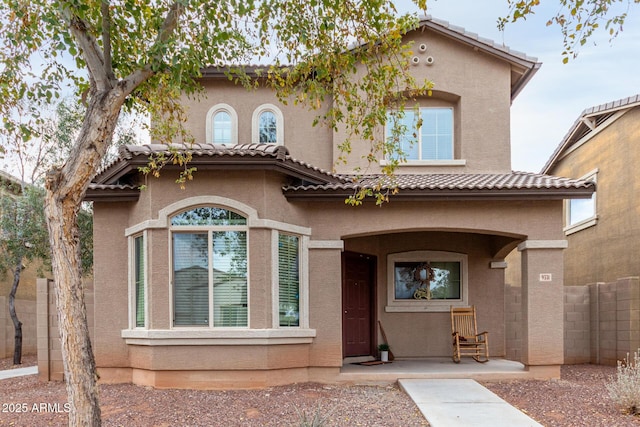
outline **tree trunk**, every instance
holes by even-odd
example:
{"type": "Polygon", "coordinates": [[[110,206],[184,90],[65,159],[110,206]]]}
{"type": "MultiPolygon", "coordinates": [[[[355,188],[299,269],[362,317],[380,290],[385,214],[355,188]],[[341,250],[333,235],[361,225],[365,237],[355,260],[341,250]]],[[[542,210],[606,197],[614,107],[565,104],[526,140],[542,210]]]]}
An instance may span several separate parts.
{"type": "Polygon", "coordinates": [[[45,210],[51,245],[53,271],[66,387],[70,405],[69,426],[101,426],[101,416],[98,398],[97,373],[89,332],[81,273],[79,233],[77,215],[86,190],[110,144],[124,96],[117,87],[111,90],[92,94],[80,133],[67,161],[62,169],[51,171],[47,176],[45,210]]]}
{"type": "Polygon", "coordinates": [[[15,333],[14,338],[14,347],[13,364],[16,365],[21,364],[22,350],[22,323],[18,318],[15,309],[15,297],[19,285],[22,268],[22,259],[20,259],[15,266],[13,283],[9,297],[9,307],[10,315],[14,325],[14,329],[15,333]]]}

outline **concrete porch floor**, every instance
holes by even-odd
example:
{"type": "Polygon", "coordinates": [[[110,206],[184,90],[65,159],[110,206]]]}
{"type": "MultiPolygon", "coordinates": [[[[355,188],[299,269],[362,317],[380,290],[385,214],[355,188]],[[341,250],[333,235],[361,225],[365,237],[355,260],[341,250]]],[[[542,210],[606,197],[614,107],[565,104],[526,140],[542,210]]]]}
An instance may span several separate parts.
{"type": "MultiPolygon", "coordinates": [[[[503,359],[492,359],[485,363],[479,363],[470,358],[463,358],[460,363],[456,364],[448,357],[436,357],[420,359],[396,359],[391,363],[367,366],[351,363],[354,362],[346,358],[337,378],[338,382],[362,384],[373,383],[392,383],[400,379],[463,379],[488,380],[550,378],[556,377],[553,367],[550,371],[541,372],[537,370],[529,370],[521,363],[503,359]]],[[[559,367],[557,367],[557,377],[559,377],[559,367]]]]}

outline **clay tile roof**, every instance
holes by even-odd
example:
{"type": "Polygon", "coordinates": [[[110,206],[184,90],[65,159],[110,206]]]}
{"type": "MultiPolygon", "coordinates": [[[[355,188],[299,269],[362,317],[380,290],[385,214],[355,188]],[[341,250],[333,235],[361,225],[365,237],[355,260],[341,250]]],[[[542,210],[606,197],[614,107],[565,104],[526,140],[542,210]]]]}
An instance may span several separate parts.
{"type": "Polygon", "coordinates": [[[209,144],[193,144],[189,145],[181,144],[149,144],[145,145],[129,145],[121,146],[119,150],[119,158],[106,167],[92,181],[97,184],[112,184],[117,182],[120,177],[147,163],[150,156],[161,154],[169,155],[173,149],[182,152],[190,152],[192,156],[191,164],[199,168],[214,168],[219,165],[243,167],[265,167],[269,166],[277,168],[283,172],[307,181],[317,183],[334,182],[342,180],[340,176],[291,157],[288,150],[285,146],[272,144],[240,144],[232,146],[224,146],[209,144]]]}
{"type": "Polygon", "coordinates": [[[286,197],[338,196],[342,197],[361,188],[374,189],[381,184],[382,191],[396,187],[399,191],[398,198],[417,198],[443,198],[462,198],[487,197],[491,198],[516,197],[564,198],[569,197],[588,197],[595,189],[594,182],[523,172],[514,172],[503,174],[413,174],[397,175],[393,178],[381,175],[372,175],[359,178],[344,176],[346,182],[338,183],[329,183],[321,185],[304,185],[284,187],[286,197]]]}
{"type": "Polygon", "coordinates": [[[477,33],[471,32],[462,27],[454,25],[445,20],[435,18],[430,15],[425,15],[420,18],[420,22],[419,26],[425,26],[430,27],[441,32],[448,32],[458,36],[457,39],[467,39],[467,41],[476,42],[484,48],[501,52],[510,56],[514,59],[518,59],[527,62],[534,63],[538,61],[537,58],[529,56],[522,52],[512,49],[505,45],[484,37],[480,37],[477,33]]]}

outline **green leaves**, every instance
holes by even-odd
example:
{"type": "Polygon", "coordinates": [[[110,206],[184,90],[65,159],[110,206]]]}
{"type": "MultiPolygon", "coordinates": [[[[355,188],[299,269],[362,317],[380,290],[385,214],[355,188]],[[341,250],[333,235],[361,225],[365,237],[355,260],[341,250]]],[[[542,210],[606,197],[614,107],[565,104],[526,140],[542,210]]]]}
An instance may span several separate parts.
{"type": "MultiPolygon", "coordinates": [[[[547,26],[555,24],[559,26],[563,35],[563,63],[568,63],[571,58],[575,58],[579,52],[579,48],[583,46],[591,39],[601,23],[604,23],[611,42],[622,30],[631,3],[640,4],[640,0],[559,0],[561,7],[557,14],[548,20],[547,26]]],[[[502,31],[507,22],[514,22],[520,19],[525,19],[529,15],[534,13],[535,7],[539,5],[540,0],[508,0],[509,8],[509,16],[498,18],[498,26],[502,31]]]]}

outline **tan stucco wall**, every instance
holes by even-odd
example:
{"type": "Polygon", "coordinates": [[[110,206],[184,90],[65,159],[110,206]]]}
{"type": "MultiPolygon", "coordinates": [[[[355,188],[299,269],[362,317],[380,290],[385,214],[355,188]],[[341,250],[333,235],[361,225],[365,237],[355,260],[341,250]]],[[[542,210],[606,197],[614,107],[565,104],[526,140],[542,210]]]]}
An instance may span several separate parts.
{"type": "MultiPolygon", "coordinates": [[[[420,99],[420,106],[435,106],[448,105],[454,107],[455,159],[466,159],[466,166],[402,166],[399,173],[458,173],[511,172],[510,145],[510,107],[511,103],[510,68],[508,64],[487,54],[425,29],[424,31],[410,33],[405,40],[413,43],[414,56],[420,57],[420,64],[409,67],[418,82],[428,79],[434,83],[433,96],[420,99]],[[427,46],[426,53],[419,52],[418,46],[424,42],[427,46]],[[425,59],[429,56],[434,58],[433,64],[427,67],[425,59]]],[[[352,152],[346,165],[337,164],[336,169],[342,173],[350,173],[355,166],[366,166],[362,159],[369,151],[369,144],[354,139],[352,152]]],[[[344,139],[344,134],[336,133],[334,137],[334,159],[340,154],[337,147],[344,139]]],[[[373,165],[372,172],[376,172],[377,165],[373,165]]]]}
{"type": "MultiPolygon", "coordinates": [[[[369,204],[357,208],[346,206],[342,200],[326,202],[288,202],[281,193],[282,177],[274,172],[226,171],[200,171],[196,179],[183,190],[179,189],[170,175],[151,181],[137,203],[94,203],[95,253],[95,349],[98,366],[107,372],[130,379],[132,374],[127,368],[168,370],[275,369],[294,369],[309,367],[338,369],[342,364],[341,251],[335,248],[311,248],[309,258],[309,275],[310,327],[318,332],[311,344],[247,346],[149,346],[127,345],[120,332],[128,327],[128,293],[127,289],[128,251],[125,230],[144,221],[158,219],[158,210],[186,198],[209,194],[236,200],[257,209],[258,217],[311,228],[311,240],[345,241],[345,249],[377,255],[377,318],[382,320],[397,357],[449,356],[449,313],[387,313],[384,309],[386,302],[386,256],[391,253],[415,250],[440,250],[464,253],[469,257],[469,303],[478,306],[478,320],[481,329],[490,331],[492,356],[505,355],[504,298],[504,270],[490,268],[491,261],[502,259],[509,242],[560,239],[562,201],[532,202],[392,202],[380,208],[369,204]]],[[[250,281],[250,322],[252,328],[269,328],[271,324],[271,287],[270,230],[253,227],[249,233],[250,281]]],[[[147,229],[150,270],[148,302],[152,329],[170,329],[170,294],[169,233],[166,228],[147,229]]]]}
{"type": "Polygon", "coordinates": [[[640,108],[636,107],[574,151],[563,158],[550,172],[555,175],[579,178],[598,168],[596,197],[598,224],[567,236],[569,247],[565,252],[565,280],[567,285],[581,285],[597,282],[610,282],[624,277],[640,275],[640,266],[637,261],[637,255],[640,251],[640,204],[637,196],[640,192],[640,175],[636,166],[640,161],[640,108]]]}
{"type": "Polygon", "coordinates": [[[252,114],[260,106],[268,103],[277,106],[281,111],[284,117],[284,144],[293,157],[313,161],[313,165],[329,171],[332,166],[331,141],[331,130],[321,125],[313,126],[313,121],[317,116],[326,112],[326,105],[316,111],[294,104],[293,99],[285,105],[279,101],[272,90],[262,87],[251,90],[246,89],[240,85],[235,85],[225,78],[217,79],[204,79],[202,83],[205,89],[205,94],[202,98],[185,100],[185,104],[188,110],[188,120],[186,125],[191,131],[196,143],[212,142],[206,140],[206,116],[210,108],[218,104],[223,103],[233,107],[238,117],[238,144],[248,144],[252,142],[252,114]]]}

